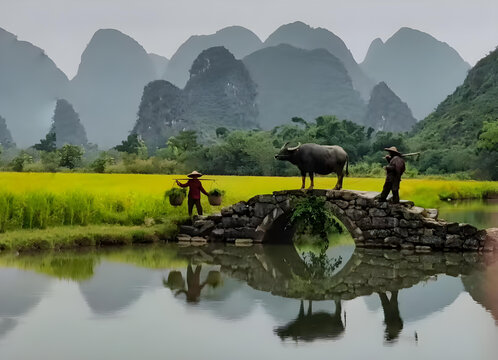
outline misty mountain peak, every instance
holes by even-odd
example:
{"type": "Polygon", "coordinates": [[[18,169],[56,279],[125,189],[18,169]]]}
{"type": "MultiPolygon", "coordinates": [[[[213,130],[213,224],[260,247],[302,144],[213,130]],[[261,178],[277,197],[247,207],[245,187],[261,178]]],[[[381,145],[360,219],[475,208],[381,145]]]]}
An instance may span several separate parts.
{"type": "Polygon", "coordinates": [[[81,56],[81,62],[76,76],[71,81],[67,97],[79,115],[88,135],[89,141],[104,147],[109,147],[118,143],[127,136],[135,121],[141,95],[146,84],[156,78],[156,74],[152,60],[142,46],[129,36],[117,30],[111,29],[101,29],[96,32],[81,56]]]}
{"type": "Polygon", "coordinates": [[[377,131],[401,132],[410,130],[417,122],[407,104],[402,101],[388,86],[385,82],[381,82],[373,88],[364,121],[365,127],[371,127],[377,131]]]}
{"type": "Polygon", "coordinates": [[[374,84],[363,72],[358,65],[343,40],[327,29],[321,28],[314,28],[302,22],[299,21],[281,26],[267,38],[263,45],[266,47],[275,46],[281,44],[288,44],[300,49],[311,50],[324,48],[336,57],[343,63],[352,79],[354,88],[359,91],[363,98],[367,99],[374,84]]]}
{"type": "Polygon", "coordinates": [[[235,57],[239,59],[255,51],[261,47],[262,43],[260,39],[251,31],[241,26],[231,26],[222,29],[213,34],[207,35],[196,35],[192,36],[184,43],[178,49],[169,62],[165,77],[174,84],[180,87],[184,87],[189,78],[189,71],[194,61],[202,51],[213,47],[222,46],[231,52],[235,57]]]}
{"type": "Polygon", "coordinates": [[[400,29],[383,44],[376,39],[370,46],[364,61],[361,65],[364,71],[372,78],[378,81],[385,81],[392,90],[407,102],[416,117],[420,119],[426,116],[430,112],[463,81],[468,70],[469,66],[454,49],[447,44],[436,39],[430,35],[421,31],[405,27],[400,29]]]}

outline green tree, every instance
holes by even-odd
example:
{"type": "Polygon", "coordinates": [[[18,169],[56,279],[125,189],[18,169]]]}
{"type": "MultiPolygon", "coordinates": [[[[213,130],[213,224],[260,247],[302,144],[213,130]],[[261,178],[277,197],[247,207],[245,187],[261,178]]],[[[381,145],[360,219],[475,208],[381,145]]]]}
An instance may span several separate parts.
{"type": "Polygon", "coordinates": [[[30,164],[33,163],[33,157],[26,152],[26,151],[22,150],[18,155],[18,156],[13,159],[11,163],[12,169],[17,172],[21,172],[23,171],[26,164],[30,164]]]}
{"type": "Polygon", "coordinates": [[[216,130],[216,136],[217,138],[222,137],[222,138],[226,136],[229,132],[227,128],[225,127],[218,127],[216,130]]]}
{"type": "Polygon", "coordinates": [[[83,148],[75,145],[66,144],[59,150],[60,158],[59,166],[66,167],[70,169],[73,169],[79,165],[81,161],[84,152],[83,148]]]}
{"type": "Polygon", "coordinates": [[[185,130],[187,131],[182,131],[176,136],[170,138],[167,143],[168,147],[171,147],[178,150],[179,153],[183,153],[189,151],[194,151],[200,146],[197,142],[197,136],[196,131],[190,130],[185,130]]]}
{"type": "Polygon", "coordinates": [[[113,148],[121,152],[125,152],[131,154],[135,154],[142,158],[146,158],[148,154],[146,145],[140,135],[136,134],[131,134],[127,136],[127,140],[122,141],[122,144],[113,148]]]}
{"type": "Polygon", "coordinates": [[[44,170],[50,172],[56,172],[59,166],[61,160],[60,153],[58,152],[48,152],[42,151],[40,156],[41,160],[41,162],[43,165],[44,170]]]}
{"type": "Polygon", "coordinates": [[[41,139],[39,143],[35,144],[33,147],[37,150],[41,151],[52,152],[56,151],[56,135],[54,132],[50,132],[46,135],[45,139],[41,139]]]}
{"type": "Polygon", "coordinates": [[[490,121],[484,122],[482,129],[482,133],[480,134],[477,146],[478,150],[498,151],[498,118],[494,121],[490,121]]]}

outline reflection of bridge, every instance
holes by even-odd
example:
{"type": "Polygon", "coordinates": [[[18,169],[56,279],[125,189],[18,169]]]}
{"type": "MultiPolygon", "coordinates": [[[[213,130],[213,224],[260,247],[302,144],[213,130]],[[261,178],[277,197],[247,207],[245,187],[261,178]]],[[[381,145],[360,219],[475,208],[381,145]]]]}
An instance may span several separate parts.
{"type": "MultiPolygon", "coordinates": [[[[366,247],[379,247],[424,250],[439,249],[459,251],[464,250],[478,250],[493,251],[494,243],[488,233],[484,230],[479,231],[473,226],[466,224],[452,223],[437,219],[437,210],[414,206],[412,202],[404,201],[399,205],[386,202],[378,202],[374,197],[379,193],[344,190],[313,190],[305,193],[296,190],[276,192],[272,195],[258,195],[245,202],[240,202],[227,208],[222,209],[221,213],[199,218],[190,226],[181,226],[178,241],[270,242],[275,239],[274,234],[282,231],[300,198],[311,195],[323,198],[327,209],[343,223],[353,237],[357,246],[366,247]],[[277,227],[277,232],[273,231],[277,227]]],[[[278,238],[290,241],[291,237],[283,235],[278,238]]]]}
{"type": "Polygon", "coordinates": [[[221,271],[246,282],[253,288],[286,297],[313,300],[347,300],[374,293],[394,292],[404,288],[408,288],[437,274],[446,274],[454,276],[469,274],[476,270],[483,269],[485,265],[481,262],[479,254],[465,253],[419,253],[403,254],[396,251],[375,249],[357,249],[341,270],[331,277],[315,278],[311,276],[306,264],[292,246],[266,245],[262,246],[221,248],[213,244],[199,248],[191,247],[181,248],[180,253],[194,262],[202,262],[221,266],[221,271]]]}

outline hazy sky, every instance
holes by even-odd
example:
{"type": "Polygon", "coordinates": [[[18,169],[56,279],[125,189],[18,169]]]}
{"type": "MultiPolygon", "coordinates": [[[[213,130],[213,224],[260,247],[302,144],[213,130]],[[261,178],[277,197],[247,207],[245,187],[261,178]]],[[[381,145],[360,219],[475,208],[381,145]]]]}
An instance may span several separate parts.
{"type": "Polygon", "coordinates": [[[70,78],[76,73],[82,52],[96,30],[100,28],[115,28],[134,38],[148,51],[169,57],[191,34],[210,34],[221,28],[232,25],[241,25],[253,31],[263,40],[280,25],[299,20],[315,27],[327,28],[343,39],[358,62],[362,61],[370,43],[376,37],[386,40],[402,26],[412,27],[428,33],[455,48],[465,60],[472,64],[498,46],[498,0],[184,0],[0,0],[0,27],[17,35],[20,40],[26,40],[42,48],[70,78]]]}

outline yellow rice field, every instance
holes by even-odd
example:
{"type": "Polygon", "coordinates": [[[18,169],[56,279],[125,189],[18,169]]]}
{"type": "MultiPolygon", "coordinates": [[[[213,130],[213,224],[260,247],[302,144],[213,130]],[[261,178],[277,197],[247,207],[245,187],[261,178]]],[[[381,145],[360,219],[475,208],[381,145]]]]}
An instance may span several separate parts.
{"type": "MultiPolygon", "coordinates": [[[[182,175],[93,174],[71,173],[5,173],[0,173],[0,231],[25,228],[43,228],[51,226],[68,225],[106,224],[139,225],[147,218],[176,217],[186,216],[186,206],[173,207],[163,199],[164,192],[174,186],[174,179],[186,177],[182,175]]],[[[401,198],[414,200],[417,205],[428,207],[437,206],[440,195],[456,198],[478,198],[490,193],[498,193],[498,182],[454,181],[417,179],[406,179],[401,182],[401,198]]],[[[204,186],[207,191],[218,187],[226,192],[223,205],[227,205],[243,200],[247,200],[254,195],[269,193],[280,190],[300,188],[301,179],[297,177],[272,177],[216,176],[205,175],[203,179],[211,179],[215,181],[205,181],[204,186]]],[[[344,178],[344,189],[380,191],[384,180],[380,178],[344,178]]],[[[333,188],[336,181],[335,177],[316,177],[315,188],[333,188]]],[[[211,207],[203,196],[203,207],[207,213],[219,210],[211,207]]]]}

